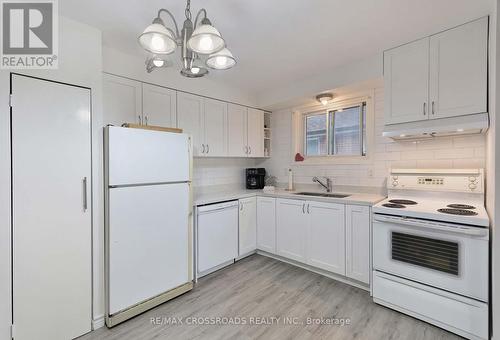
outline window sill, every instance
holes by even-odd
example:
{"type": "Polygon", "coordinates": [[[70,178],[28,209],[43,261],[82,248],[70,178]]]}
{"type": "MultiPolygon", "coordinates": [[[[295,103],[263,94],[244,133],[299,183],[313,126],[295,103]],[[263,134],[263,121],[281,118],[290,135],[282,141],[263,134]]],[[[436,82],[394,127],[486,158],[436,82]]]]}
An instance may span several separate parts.
{"type": "Polygon", "coordinates": [[[319,165],[326,164],[330,165],[335,164],[344,165],[342,164],[349,165],[356,165],[367,164],[371,163],[371,158],[368,156],[314,156],[310,157],[305,157],[304,161],[297,161],[293,160],[293,164],[298,166],[303,165],[319,165]]]}

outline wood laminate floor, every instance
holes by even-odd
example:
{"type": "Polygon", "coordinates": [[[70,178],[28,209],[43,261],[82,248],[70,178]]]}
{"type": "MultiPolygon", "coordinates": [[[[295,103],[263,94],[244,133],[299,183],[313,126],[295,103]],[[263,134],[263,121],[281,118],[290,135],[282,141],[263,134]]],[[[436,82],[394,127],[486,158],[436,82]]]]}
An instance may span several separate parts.
{"type": "Polygon", "coordinates": [[[232,265],[201,279],[192,291],[111,329],[102,328],[87,334],[77,340],[210,339],[397,339],[428,340],[443,339],[461,339],[460,337],[421,321],[378,305],[372,302],[368,292],[288,264],[260,255],[253,255],[232,265]],[[335,324],[308,324],[308,318],[318,321],[335,324]],[[243,325],[229,324],[232,322],[247,323],[243,325]],[[215,324],[199,324],[206,322],[215,324]]]}

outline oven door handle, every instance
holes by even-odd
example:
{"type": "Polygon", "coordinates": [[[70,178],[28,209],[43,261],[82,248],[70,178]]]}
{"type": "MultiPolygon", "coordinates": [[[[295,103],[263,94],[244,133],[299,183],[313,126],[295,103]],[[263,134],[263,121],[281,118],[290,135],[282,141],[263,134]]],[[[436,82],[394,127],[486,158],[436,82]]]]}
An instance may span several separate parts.
{"type": "Polygon", "coordinates": [[[406,218],[399,218],[380,216],[376,215],[378,216],[374,216],[374,221],[385,223],[397,224],[402,225],[413,226],[428,229],[440,231],[444,231],[459,234],[463,234],[471,236],[480,237],[488,236],[488,232],[487,228],[478,227],[454,226],[446,226],[446,225],[406,218]]]}

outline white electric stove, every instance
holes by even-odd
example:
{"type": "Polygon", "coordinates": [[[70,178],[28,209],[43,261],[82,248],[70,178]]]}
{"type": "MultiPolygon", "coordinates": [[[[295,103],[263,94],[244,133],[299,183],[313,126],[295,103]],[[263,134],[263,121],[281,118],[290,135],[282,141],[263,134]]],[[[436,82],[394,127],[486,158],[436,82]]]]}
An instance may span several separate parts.
{"type": "Polygon", "coordinates": [[[373,278],[372,293],[375,302],[411,315],[471,339],[487,339],[489,335],[488,319],[489,275],[489,219],[484,204],[484,173],[482,169],[453,169],[449,170],[411,169],[392,169],[387,181],[388,198],[373,206],[373,278]]]}

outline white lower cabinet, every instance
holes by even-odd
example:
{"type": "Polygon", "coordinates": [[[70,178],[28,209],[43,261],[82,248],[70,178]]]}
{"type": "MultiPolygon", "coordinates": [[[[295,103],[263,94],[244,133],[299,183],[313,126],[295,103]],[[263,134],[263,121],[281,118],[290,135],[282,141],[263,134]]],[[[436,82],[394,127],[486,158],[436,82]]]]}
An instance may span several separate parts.
{"type": "Polygon", "coordinates": [[[257,249],[265,251],[274,254],[276,253],[276,199],[271,197],[257,197],[257,249]]]}
{"type": "Polygon", "coordinates": [[[370,207],[366,206],[346,205],[346,276],[361,282],[368,284],[370,283],[370,207]]]}
{"type": "Polygon", "coordinates": [[[307,264],[342,275],[346,275],[345,246],[345,205],[341,204],[324,203],[309,201],[308,200],[306,210],[309,219],[307,243],[308,242],[307,250],[308,248],[307,264]]]}
{"type": "MultiPolygon", "coordinates": [[[[276,199],[276,232],[277,254],[284,257],[318,268],[353,279],[366,284],[370,284],[370,206],[347,205],[336,203],[328,203],[290,199],[276,199]]],[[[257,220],[261,219],[259,208],[257,220]]]]}
{"type": "Polygon", "coordinates": [[[306,247],[307,231],[308,217],[306,214],[306,201],[290,199],[277,199],[276,206],[277,221],[276,225],[277,231],[277,254],[300,262],[307,262],[306,257],[306,247]]]}
{"type": "Polygon", "coordinates": [[[250,197],[250,198],[239,199],[239,250],[238,255],[240,256],[248,254],[256,250],[257,246],[257,197],[250,197]]]}

